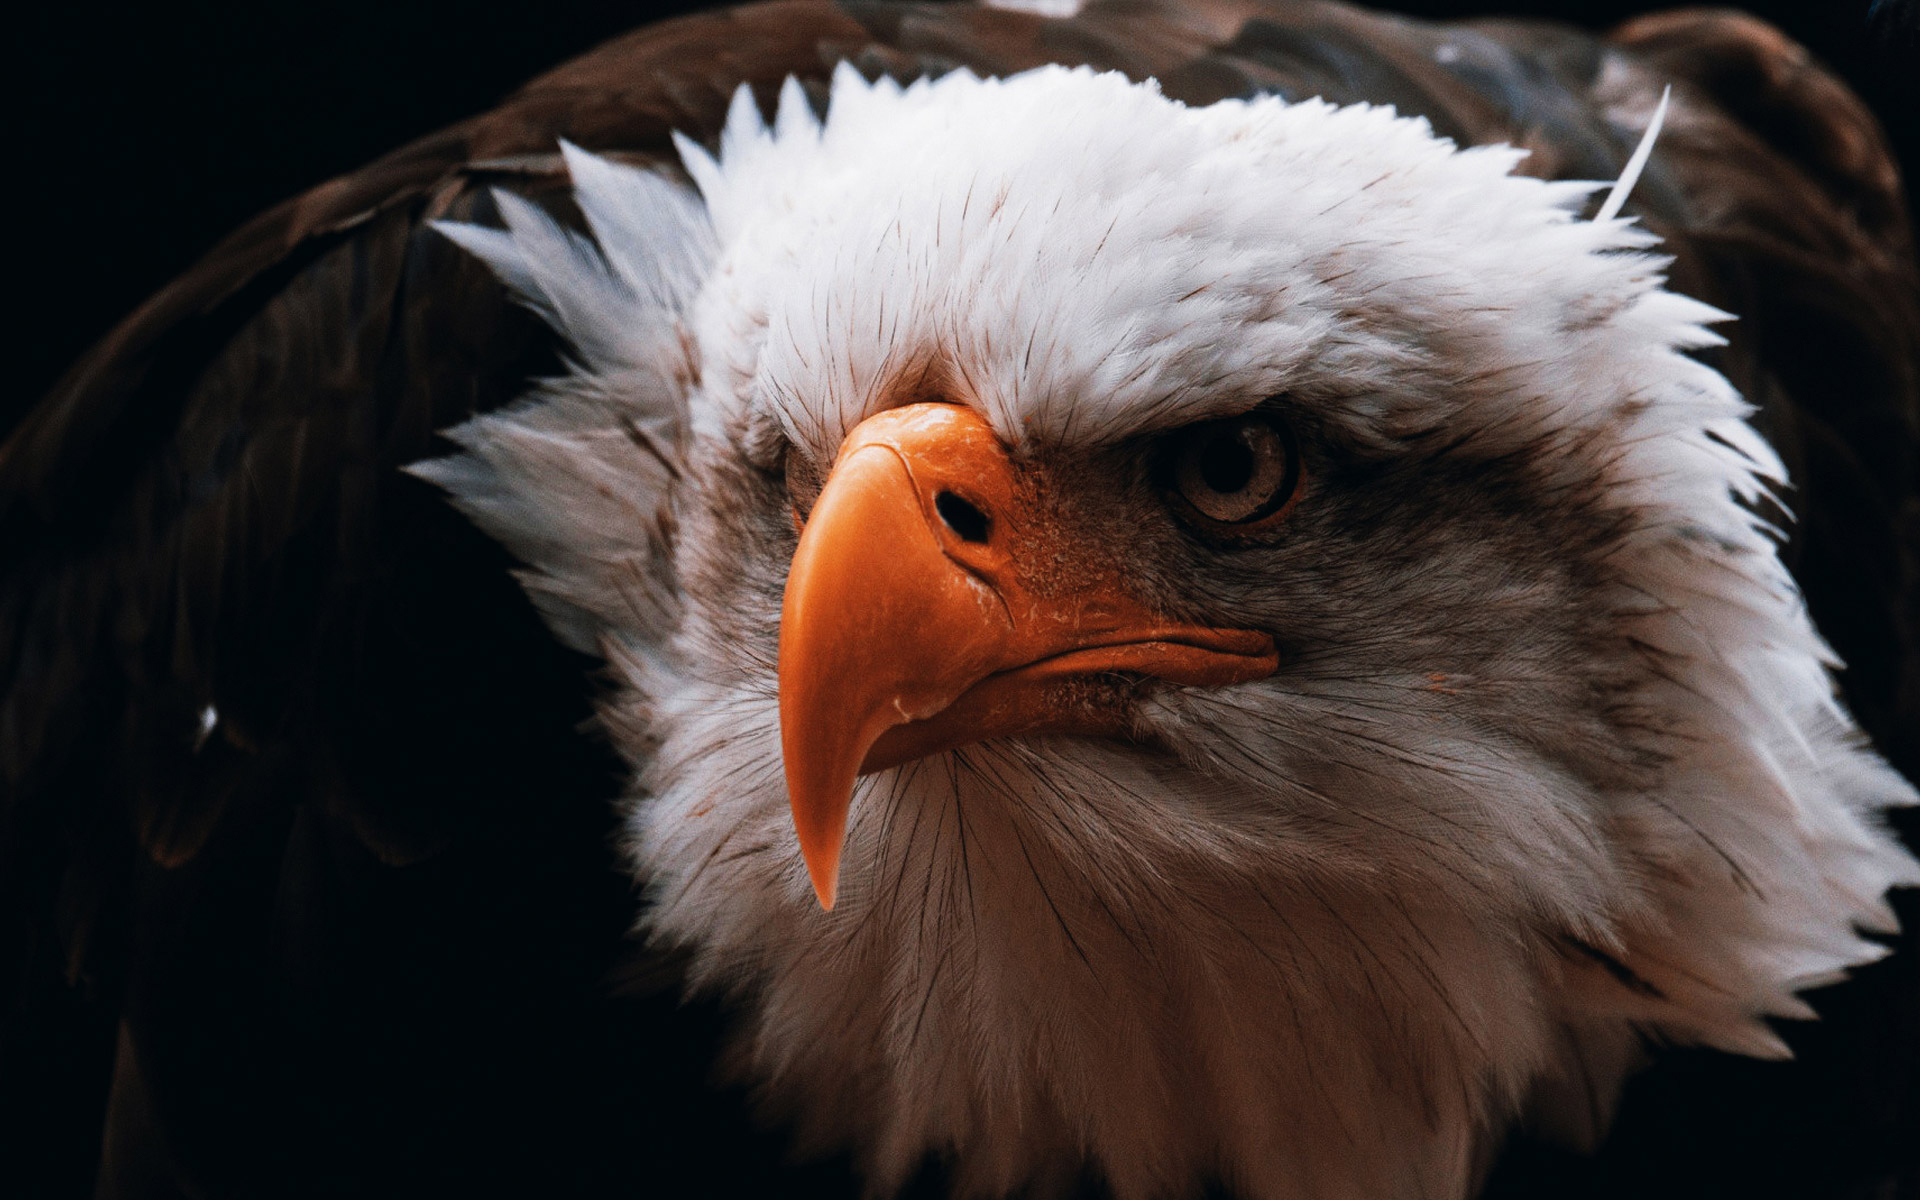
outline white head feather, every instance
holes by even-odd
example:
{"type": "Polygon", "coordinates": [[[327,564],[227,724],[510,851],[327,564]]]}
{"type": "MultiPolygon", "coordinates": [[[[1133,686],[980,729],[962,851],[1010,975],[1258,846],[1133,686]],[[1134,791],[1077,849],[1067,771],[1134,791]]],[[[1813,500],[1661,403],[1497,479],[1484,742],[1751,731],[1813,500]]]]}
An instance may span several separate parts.
{"type": "MultiPolygon", "coordinates": [[[[998,81],[958,73],[903,89],[840,70],[823,126],[791,83],[770,129],[741,90],[716,158],[681,142],[706,218],[664,179],[568,152],[597,249],[526,206],[505,205],[507,232],[450,229],[572,340],[579,366],[527,405],[458,430],[469,456],[420,468],[530,563],[529,585],[566,638],[605,652],[623,685],[606,718],[639,767],[629,818],[650,936],[691,950],[692,987],[726,990],[744,1005],[731,1065],[811,1146],[850,1145],[883,1192],[929,1154],[950,1155],[964,1191],[1058,1185],[1089,1163],[1124,1197],[1180,1192],[1219,1178],[1253,1196],[1457,1196],[1523,1107],[1592,1133],[1646,1031],[1749,1053],[1782,1052],[1762,1016],[1806,1012],[1793,993],[1883,953],[1855,928],[1891,929],[1883,892],[1920,874],[1876,820],[1915,793],[1867,749],[1834,697],[1829,658],[1750,503],[1783,476],[1727,381],[1683,352],[1714,343],[1715,310],[1663,289],[1650,238],[1624,221],[1575,219],[1592,187],[1513,176],[1513,149],[1458,149],[1386,109],[1264,99],[1189,109],[1117,76],[1049,68],[998,81]],[[1175,753],[1069,739],[984,744],[865,778],[856,794],[838,909],[816,907],[790,825],[778,747],[773,660],[790,529],[774,471],[783,452],[827,464],[847,431],[934,367],[1021,452],[1072,456],[1288,394],[1334,453],[1379,466],[1451,437],[1488,462],[1524,456],[1526,480],[1608,530],[1564,570],[1549,539],[1462,539],[1459,562],[1329,564],[1321,592],[1245,592],[1252,620],[1325,610],[1378,638],[1346,638],[1273,679],[1216,691],[1159,693],[1141,716],[1175,753]],[[1596,671],[1633,719],[1573,715],[1596,671]],[[1555,622],[1568,606],[1601,614],[1578,640],[1555,622]]],[[[1383,550],[1449,542],[1424,524],[1383,550]]]]}

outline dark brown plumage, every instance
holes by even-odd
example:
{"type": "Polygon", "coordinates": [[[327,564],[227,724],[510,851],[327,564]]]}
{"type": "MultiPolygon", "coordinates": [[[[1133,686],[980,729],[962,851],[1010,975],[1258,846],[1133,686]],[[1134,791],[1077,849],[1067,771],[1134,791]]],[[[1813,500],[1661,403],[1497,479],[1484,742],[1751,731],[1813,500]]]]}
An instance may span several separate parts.
{"type": "MultiPolygon", "coordinates": [[[[1799,484],[1788,556],[1821,628],[1848,662],[1847,701],[1896,766],[1920,773],[1920,499],[1920,304],[1899,180],[1870,115],[1769,27],[1723,12],[1644,17],[1601,40],[1529,22],[1485,21],[1453,35],[1473,52],[1437,64],[1433,27],[1323,5],[1100,5],[1067,23],[965,8],[790,3],[691,18],[626,36],[532,83],[504,105],[264,214],[147,304],[78,364],[0,448],[0,775],[8,792],[0,854],[9,922],[6,1086],[58,1097],[27,1120],[30,1173],[82,1189],[103,1110],[106,1194],[255,1193],[553,1177],[636,1191],[696,1168],[721,1190],[789,1189],[777,1146],[700,1088],[712,1015],[676,1013],[671,997],[614,998],[631,901],[608,848],[616,764],[572,727],[588,713],[584,664],[554,644],[506,575],[509,560],[398,466],[443,450],[433,431],[502,404],[555,363],[549,337],[472,261],[423,228],[426,219],[490,217],[487,187],[506,187],[570,215],[555,138],[634,159],[667,160],[670,129],[710,136],[740,80],[767,100],[788,73],[817,85],[837,60],[906,78],[963,64],[997,73],[1057,60],[1150,75],[1191,104],[1262,90],[1393,103],[1462,142],[1509,140],[1535,151],[1525,170],[1553,177],[1610,178],[1634,140],[1604,115],[1610,101],[1673,80],[1677,115],[1631,205],[1675,253],[1674,286],[1742,315],[1715,362],[1752,401],[1799,484]],[[113,1056],[110,1096],[66,1081],[113,1056]],[[194,726],[209,703],[220,722],[202,742],[194,726]]],[[[1881,1048],[1917,1037],[1915,956],[1903,955],[1821,1002],[1835,1021],[1794,1035],[1808,1061],[1785,1069],[1699,1055],[1672,1061],[1635,1090],[1601,1171],[1525,1146],[1494,1183],[1495,1194],[1688,1194],[1865,1195],[1914,1166],[1898,1135],[1917,1119],[1912,1062],[1881,1048]]],[[[828,1194],[852,1187],[829,1165],[797,1176],[828,1194]]]]}

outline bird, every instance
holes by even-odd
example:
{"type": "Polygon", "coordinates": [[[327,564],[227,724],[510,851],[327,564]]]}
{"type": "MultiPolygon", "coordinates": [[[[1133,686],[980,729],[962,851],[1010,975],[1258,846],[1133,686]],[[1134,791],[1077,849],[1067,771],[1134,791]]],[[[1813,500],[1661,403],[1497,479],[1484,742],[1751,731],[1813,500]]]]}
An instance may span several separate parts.
{"type": "MultiPolygon", "coordinates": [[[[1601,1146],[1634,1075],[1665,1042],[1766,1059],[1793,1051],[1801,995],[1885,956],[1900,928],[1888,891],[1920,882],[1890,814],[1915,802],[1920,296],[1896,169],[1864,107],[1769,26],[1726,12],[1656,14],[1600,38],[1525,20],[1438,25],[1329,4],[843,5],[798,0],[649,26],[535,82],[497,109],[263,215],[109,334],[0,447],[3,841],[16,991],[4,1053],[47,1170],[103,1196],[550,1189],[612,1194],[1435,1196],[1565,1194],[1586,1168],[1534,1145],[1601,1146]]],[[[1624,1173],[1611,1194],[1697,1194],[1701,1178],[1800,1195],[1897,1188],[1913,1169],[1897,1059],[1891,1083],[1791,1153],[1697,1125],[1756,1158],[1675,1166],[1656,1193],[1624,1173]]],[[[1843,1032],[1829,1062],[1876,1058],[1870,1022],[1843,1032]]],[[[1878,1019],[1912,1029],[1911,988],[1878,1019]]]]}

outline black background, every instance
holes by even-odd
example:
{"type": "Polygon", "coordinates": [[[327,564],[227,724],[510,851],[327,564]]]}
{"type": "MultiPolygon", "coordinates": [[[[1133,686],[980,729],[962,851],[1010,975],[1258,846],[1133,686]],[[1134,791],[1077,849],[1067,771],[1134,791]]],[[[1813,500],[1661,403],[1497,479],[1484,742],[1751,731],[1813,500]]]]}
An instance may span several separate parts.
{"type": "MultiPolygon", "coordinates": [[[[402,144],[496,103],[523,81],[635,25],[709,4],[588,0],[283,3],[254,0],[202,0],[196,3],[101,6],[43,3],[10,23],[23,118],[9,133],[9,189],[21,205],[10,232],[10,290],[28,309],[8,348],[13,378],[0,405],[2,430],[117,320],[254,213],[402,144]]],[[[1920,47],[1915,0],[1766,0],[1741,6],[1783,27],[1852,84],[1882,118],[1911,177],[1920,162],[1920,47]]],[[[1673,5],[1612,0],[1407,0],[1378,6],[1438,18],[1506,12],[1549,17],[1596,28],[1673,5]]]]}

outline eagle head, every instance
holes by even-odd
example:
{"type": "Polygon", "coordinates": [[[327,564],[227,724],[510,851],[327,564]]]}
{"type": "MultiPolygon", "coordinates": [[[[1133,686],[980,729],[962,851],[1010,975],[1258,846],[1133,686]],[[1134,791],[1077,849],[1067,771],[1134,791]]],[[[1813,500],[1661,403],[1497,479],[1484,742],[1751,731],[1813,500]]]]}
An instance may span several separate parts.
{"type": "Polygon", "coordinates": [[[446,226],[566,337],[575,366],[515,408],[453,431],[467,453],[419,468],[528,562],[527,585],[561,637],[610,663],[604,723],[635,765],[626,822],[650,940],[686,951],[690,984],[738,1003],[729,1066],[810,1148],[849,1147],[883,1193],[932,1155],[949,1161],[961,1192],[1049,1191],[1091,1168],[1122,1197],[1185,1193],[1214,1180],[1256,1197],[1462,1194],[1516,1116],[1591,1136],[1647,1032],[1756,1054],[1782,1050],[1762,1018],[1806,1012],[1793,993],[1882,952],[1855,929],[1892,927],[1882,892],[1917,872],[1876,821],[1913,791],[1867,749],[1835,699],[1826,656],[1760,517],[1782,472],[1727,381],[1693,356],[1725,314],[1665,289],[1652,238],[1623,219],[1580,219],[1594,186],[1516,176],[1517,150],[1457,147],[1387,108],[1261,99],[1189,108],[1117,75],[1051,68],[994,81],[959,72],[904,88],[841,68],[822,121],[791,82],[769,127],[743,89],[717,153],[680,143],[690,180],[566,151],[591,242],[507,195],[503,229],[446,226]]]}

